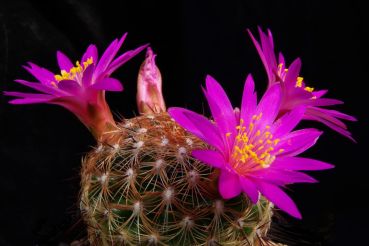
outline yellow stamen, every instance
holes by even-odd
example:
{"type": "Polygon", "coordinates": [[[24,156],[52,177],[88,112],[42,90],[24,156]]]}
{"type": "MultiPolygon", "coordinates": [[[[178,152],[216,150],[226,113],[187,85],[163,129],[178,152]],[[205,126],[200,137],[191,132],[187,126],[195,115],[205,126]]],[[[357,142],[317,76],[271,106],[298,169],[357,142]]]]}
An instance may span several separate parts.
{"type": "Polygon", "coordinates": [[[309,92],[313,92],[314,90],[314,88],[312,87],[305,87],[304,90],[309,92]]]}
{"type": "MultiPolygon", "coordinates": [[[[266,125],[264,129],[259,129],[255,132],[252,132],[256,125],[256,121],[259,121],[262,117],[262,112],[257,115],[253,115],[251,121],[248,126],[243,126],[244,122],[241,118],[240,123],[241,124],[236,127],[237,133],[235,145],[232,152],[231,156],[234,161],[233,168],[242,168],[251,165],[257,164],[264,168],[268,168],[275,158],[275,146],[279,143],[280,139],[273,139],[273,135],[270,130],[272,126],[266,125]],[[264,151],[261,153],[259,152],[264,151]]],[[[277,154],[280,153],[284,150],[278,150],[277,154]]],[[[230,135],[229,133],[226,133],[226,137],[230,135]]]]}
{"type": "MultiPolygon", "coordinates": [[[[68,72],[64,70],[61,70],[60,74],[53,75],[57,83],[58,82],[62,80],[74,80],[77,75],[82,73],[89,65],[93,64],[93,58],[91,57],[84,62],[82,67],[79,61],[76,61],[76,66],[71,68],[68,72]]],[[[55,86],[57,86],[56,83],[55,86]]]]}
{"type": "Polygon", "coordinates": [[[302,87],[303,77],[297,77],[297,79],[295,87],[302,87]]]}

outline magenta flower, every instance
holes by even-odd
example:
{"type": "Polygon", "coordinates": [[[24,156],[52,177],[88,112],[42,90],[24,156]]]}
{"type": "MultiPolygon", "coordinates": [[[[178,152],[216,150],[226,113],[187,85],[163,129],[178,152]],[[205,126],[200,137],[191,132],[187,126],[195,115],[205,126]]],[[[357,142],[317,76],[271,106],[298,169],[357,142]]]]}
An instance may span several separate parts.
{"type": "Polygon", "coordinates": [[[5,95],[18,97],[8,102],[12,104],[24,104],[45,103],[61,105],[71,111],[97,136],[101,134],[108,125],[115,125],[114,121],[108,106],[105,100],[105,91],[122,91],[123,87],[117,79],[110,77],[113,72],[144,49],[147,45],[126,52],[115,58],[119,50],[125,39],[127,34],[123,34],[122,38],[113,41],[98,60],[98,50],[95,45],[90,45],[80,60],[73,64],[69,58],[60,51],[57,52],[57,60],[61,71],[57,75],[51,72],[30,62],[24,68],[36,78],[39,82],[31,82],[24,80],[15,80],[16,82],[41,92],[37,93],[5,92],[5,95]]]}
{"type": "Polygon", "coordinates": [[[264,33],[259,27],[260,43],[257,41],[249,30],[248,31],[266,70],[270,87],[277,83],[281,83],[282,92],[283,96],[280,111],[280,115],[292,110],[297,106],[303,105],[307,107],[303,119],[318,121],[322,123],[341,134],[349,138],[354,141],[344,122],[341,120],[355,121],[357,120],[353,117],[335,110],[324,108],[326,106],[331,106],[344,103],[342,101],[323,97],[329,90],[324,90],[314,91],[314,88],[306,86],[303,78],[299,76],[301,65],[301,60],[298,58],[293,61],[291,65],[287,68],[283,55],[279,52],[278,63],[274,52],[274,46],[272,34],[268,29],[268,34],[264,33]]]}
{"type": "Polygon", "coordinates": [[[245,84],[240,112],[234,110],[226,94],[222,88],[212,77],[208,76],[206,80],[206,86],[204,90],[214,121],[209,120],[203,116],[191,111],[180,108],[171,108],[167,111],[180,125],[214,148],[206,150],[193,150],[192,155],[196,158],[211,166],[220,170],[218,184],[219,192],[223,198],[228,199],[238,196],[242,192],[246,193],[253,203],[258,202],[259,192],[278,207],[296,218],[301,218],[301,214],[292,200],[281,188],[288,184],[305,182],[310,184],[317,181],[299,170],[320,170],[332,168],[330,164],[316,160],[296,156],[315,144],[322,132],[315,129],[292,130],[301,120],[305,111],[304,105],[297,107],[276,120],[280,107],[283,98],[279,84],[272,85],[258,104],[254,87],[254,81],[249,75],[245,84]]]}

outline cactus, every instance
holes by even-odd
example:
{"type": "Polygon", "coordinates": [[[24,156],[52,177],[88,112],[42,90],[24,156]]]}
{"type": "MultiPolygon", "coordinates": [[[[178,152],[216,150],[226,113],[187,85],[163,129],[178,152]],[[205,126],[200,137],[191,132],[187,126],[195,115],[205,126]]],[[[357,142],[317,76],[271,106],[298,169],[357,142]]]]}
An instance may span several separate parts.
{"type": "Polygon", "coordinates": [[[189,155],[192,149],[203,149],[207,147],[202,141],[185,131],[165,113],[143,115],[118,124],[117,130],[107,133],[104,141],[84,158],[81,173],[82,182],[81,197],[81,209],[89,231],[89,241],[94,245],[257,245],[267,233],[272,215],[272,204],[263,198],[254,206],[244,194],[232,200],[225,200],[217,193],[216,182],[217,172],[189,155]]]}
{"type": "MultiPolygon", "coordinates": [[[[280,245],[269,240],[268,234],[275,205],[296,218],[302,217],[292,200],[281,188],[291,183],[316,182],[313,178],[298,171],[330,169],[333,165],[320,161],[296,156],[314,144],[322,132],[315,129],[292,130],[303,119],[320,119],[307,117],[313,112],[330,112],[329,121],[340,122],[337,118],[355,120],[352,116],[316,107],[338,100],[319,98],[325,93],[308,94],[313,93],[310,87],[303,87],[302,77],[298,77],[299,64],[292,64],[291,74],[288,69],[276,70],[271,34],[266,35],[260,31],[262,40],[261,45],[251,36],[267,69],[270,86],[258,104],[253,79],[250,74],[246,80],[240,109],[234,109],[220,84],[208,75],[204,90],[213,118],[209,119],[187,109],[171,108],[167,111],[161,89],[162,81],[161,73],[155,63],[155,55],[149,47],[146,58],[139,71],[137,101],[140,116],[115,123],[109,107],[105,100],[105,91],[123,91],[120,81],[110,76],[114,71],[146,47],[142,46],[127,52],[114,59],[126,36],[113,41],[99,60],[95,45],[90,45],[76,66],[61,52],[56,53],[61,72],[55,75],[51,72],[32,63],[26,69],[41,83],[34,83],[23,80],[15,81],[41,92],[36,94],[5,91],[5,95],[17,97],[9,103],[16,104],[47,103],[61,105],[74,113],[96,138],[98,145],[83,158],[81,172],[80,208],[88,231],[88,241],[93,245],[230,245],[280,245]],[[300,100],[297,96],[303,96],[305,100],[300,100]],[[286,88],[292,91],[287,93],[286,88]]],[[[342,122],[342,128],[332,128],[347,137],[352,138],[342,122]]]]}

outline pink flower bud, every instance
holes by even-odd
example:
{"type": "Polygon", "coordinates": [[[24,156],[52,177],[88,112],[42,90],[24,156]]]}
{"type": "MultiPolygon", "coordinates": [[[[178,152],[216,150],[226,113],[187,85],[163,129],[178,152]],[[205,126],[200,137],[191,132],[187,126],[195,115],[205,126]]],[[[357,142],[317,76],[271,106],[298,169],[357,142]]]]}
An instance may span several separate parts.
{"type": "Polygon", "coordinates": [[[149,47],[146,54],[146,58],[142,65],[141,65],[138,77],[137,90],[138,88],[137,97],[137,102],[138,108],[140,113],[144,114],[151,113],[156,113],[165,112],[166,108],[162,93],[162,81],[161,74],[158,68],[155,63],[155,55],[150,47],[149,47]]]}

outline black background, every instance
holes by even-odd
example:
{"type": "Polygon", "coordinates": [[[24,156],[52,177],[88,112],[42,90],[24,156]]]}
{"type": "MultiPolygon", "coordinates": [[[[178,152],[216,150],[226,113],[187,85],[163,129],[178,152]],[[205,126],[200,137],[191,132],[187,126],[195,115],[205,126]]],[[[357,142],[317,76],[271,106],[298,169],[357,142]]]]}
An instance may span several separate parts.
{"type": "MultiPolygon", "coordinates": [[[[368,206],[365,198],[369,194],[368,127],[368,24],[368,9],[364,7],[364,2],[348,1],[341,3],[337,1],[218,1],[101,1],[97,2],[66,0],[33,2],[29,1],[0,1],[0,90],[28,90],[11,81],[17,78],[32,79],[21,66],[29,60],[57,72],[55,50],[61,50],[77,61],[89,43],[97,44],[101,53],[111,40],[126,32],[130,33],[122,49],[130,49],[149,42],[158,55],[157,61],[164,79],[164,95],[169,106],[183,106],[201,112],[205,106],[200,87],[204,82],[205,74],[211,74],[222,83],[235,105],[239,105],[244,81],[248,73],[252,72],[260,95],[266,87],[266,77],[261,63],[245,30],[250,27],[255,33],[257,25],[272,28],[277,49],[283,51],[288,62],[298,56],[302,58],[303,64],[302,74],[315,88],[328,88],[330,97],[344,99],[345,105],[338,107],[343,111],[358,117],[359,121],[349,125],[358,143],[357,145],[327,129],[314,148],[306,152],[308,156],[336,164],[336,169],[313,174],[321,183],[312,185],[294,185],[289,193],[296,201],[304,217],[301,222],[284,215],[277,233],[279,238],[293,245],[367,245],[368,219],[368,206]]],[[[78,207],[76,203],[78,194],[80,159],[94,144],[94,139],[72,114],[61,108],[49,105],[34,105],[14,106],[6,104],[8,99],[0,95],[0,219],[0,245],[54,245],[83,237],[83,228],[78,221],[78,207]]],[[[115,76],[124,83],[125,92],[108,94],[108,100],[113,111],[126,117],[131,117],[137,114],[135,100],[137,71],[144,57],[143,53],[118,70],[115,76]]],[[[302,125],[323,127],[310,122],[302,125]]]]}

